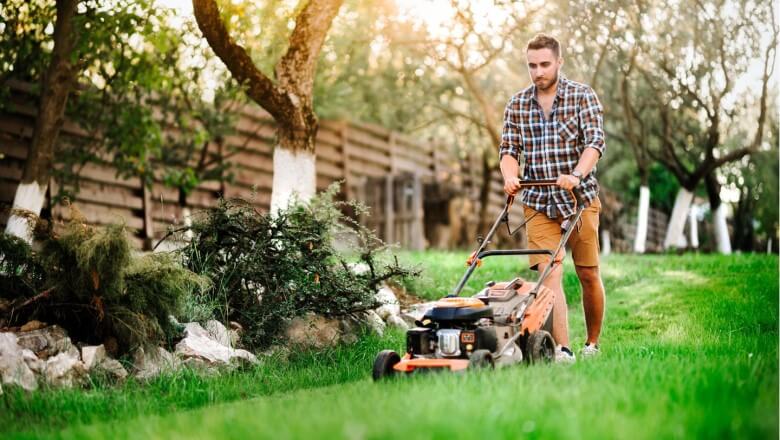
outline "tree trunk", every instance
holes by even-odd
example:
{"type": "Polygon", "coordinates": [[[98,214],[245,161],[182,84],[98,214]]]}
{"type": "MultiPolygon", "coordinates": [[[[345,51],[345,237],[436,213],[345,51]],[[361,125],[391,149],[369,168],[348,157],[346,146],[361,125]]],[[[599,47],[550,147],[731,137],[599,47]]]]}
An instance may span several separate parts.
{"type": "Polygon", "coordinates": [[[611,254],[611,237],[610,233],[608,229],[601,230],[601,255],[607,256],[611,254]]]}
{"type": "Polygon", "coordinates": [[[247,51],[232,38],[222,20],[215,0],[193,0],[194,14],[199,27],[216,55],[224,62],[234,79],[245,86],[247,95],[271,114],[277,124],[277,143],[274,153],[274,172],[271,205],[272,212],[287,206],[293,196],[306,201],[316,192],[315,156],[314,151],[318,123],[313,109],[312,96],[317,60],[327,33],[344,0],[322,0],[306,2],[296,17],[294,29],[288,40],[288,49],[274,67],[276,83],[257,68],[247,51]]]}
{"type": "Polygon", "coordinates": [[[64,121],[64,113],[68,96],[75,82],[77,69],[73,62],[73,55],[75,36],[73,25],[73,19],[76,9],[77,0],[58,0],[56,4],[57,15],[54,32],[54,44],[51,61],[43,78],[41,95],[30,148],[21,180],[16,192],[6,229],[6,233],[20,237],[29,243],[32,243],[32,230],[43,206],[53,163],[54,151],[59,132],[64,121]]]}
{"type": "Polygon", "coordinates": [[[639,209],[638,213],[634,246],[634,252],[639,253],[645,253],[646,249],[647,229],[649,216],[650,194],[649,187],[646,185],[641,185],[640,190],[639,209]]]}
{"type": "Polygon", "coordinates": [[[698,214],[699,210],[698,206],[694,204],[691,207],[689,214],[689,233],[690,247],[693,249],[698,249],[699,245],[698,232],[698,214]]]}
{"type": "Polygon", "coordinates": [[[732,249],[728,229],[727,221],[726,217],[727,213],[727,207],[721,202],[720,193],[720,186],[714,172],[705,175],[705,182],[713,216],[713,223],[718,252],[724,254],[732,254],[732,249]]]}
{"type": "Polygon", "coordinates": [[[273,185],[271,201],[271,212],[276,212],[287,207],[293,199],[308,200],[315,194],[316,186],[315,155],[313,151],[301,149],[296,151],[277,145],[274,151],[273,162],[273,185]]]}
{"type": "Polygon", "coordinates": [[[683,233],[685,224],[693,197],[693,192],[683,187],[681,187],[677,194],[671,217],[668,224],[664,245],[664,249],[677,248],[685,248],[687,245],[686,239],[683,233]]]}

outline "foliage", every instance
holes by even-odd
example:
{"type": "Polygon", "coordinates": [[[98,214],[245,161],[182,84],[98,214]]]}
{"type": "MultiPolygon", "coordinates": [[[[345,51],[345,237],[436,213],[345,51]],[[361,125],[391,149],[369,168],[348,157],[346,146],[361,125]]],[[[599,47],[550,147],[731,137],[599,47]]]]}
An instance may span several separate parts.
{"type": "MultiPolygon", "coordinates": [[[[216,157],[228,153],[227,147],[220,148],[225,136],[232,131],[235,115],[229,110],[239,103],[238,88],[213,61],[204,41],[195,35],[194,22],[178,18],[175,12],[158,4],[153,0],[85,0],[79,2],[74,20],[75,47],[72,55],[81,73],[73,87],[65,115],[85,131],[85,136],[64,136],[58,146],[53,173],[61,184],[56,199],[72,198],[79,190],[80,170],[89,163],[111,163],[119,177],[139,177],[148,185],[156,178],[167,185],[179,189],[184,197],[200,182],[230,180],[228,165],[216,157]],[[175,136],[168,128],[173,123],[177,129],[175,136]]],[[[34,96],[51,55],[53,26],[56,16],[54,2],[10,0],[0,7],[0,97],[9,95],[11,90],[6,80],[19,80],[32,83],[34,96]]],[[[13,105],[10,100],[1,99],[0,106],[13,105]]]]}
{"type": "Polygon", "coordinates": [[[412,274],[396,262],[379,266],[376,255],[380,242],[370,232],[342,214],[339,207],[348,206],[359,211],[361,207],[354,203],[340,203],[332,200],[340,188],[336,184],[306,203],[294,203],[274,214],[260,214],[248,202],[241,200],[222,200],[217,207],[204,212],[193,224],[194,239],[182,252],[188,269],[212,279],[213,288],[202,294],[201,303],[214,304],[213,317],[225,321],[236,321],[244,327],[243,342],[250,347],[264,347],[274,342],[286,319],[312,312],[328,316],[344,316],[375,308],[375,293],[382,280],[412,274]],[[352,270],[345,256],[334,248],[334,231],[342,222],[350,225],[359,241],[357,246],[358,260],[369,268],[366,272],[352,270]]]}
{"type": "Polygon", "coordinates": [[[34,295],[42,284],[42,269],[39,262],[33,258],[31,247],[21,238],[7,234],[0,234],[0,298],[11,299],[15,295],[26,297],[34,295]]]}
{"type": "Polygon", "coordinates": [[[44,239],[41,252],[36,254],[3,234],[3,251],[16,249],[15,253],[4,254],[9,262],[4,268],[16,270],[4,272],[3,284],[21,288],[3,291],[6,298],[11,301],[2,312],[6,326],[21,325],[31,318],[62,326],[77,342],[100,343],[115,338],[121,352],[126,352],[140,345],[160,344],[174,335],[169,316],[178,313],[185,297],[208,287],[208,281],[185,269],[170,255],[133,256],[124,225],[112,225],[100,228],[88,226],[76,219],[67,224],[62,234],[54,234],[44,239]]]}

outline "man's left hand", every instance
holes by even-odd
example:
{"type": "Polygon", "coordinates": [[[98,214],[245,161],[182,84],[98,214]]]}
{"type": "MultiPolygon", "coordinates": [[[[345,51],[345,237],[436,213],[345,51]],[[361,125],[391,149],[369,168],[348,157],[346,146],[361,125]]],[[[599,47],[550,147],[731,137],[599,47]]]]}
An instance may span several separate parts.
{"type": "Polygon", "coordinates": [[[580,184],[580,179],[574,176],[566,174],[558,176],[557,180],[556,185],[566,190],[571,190],[576,187],[580,184]]]}

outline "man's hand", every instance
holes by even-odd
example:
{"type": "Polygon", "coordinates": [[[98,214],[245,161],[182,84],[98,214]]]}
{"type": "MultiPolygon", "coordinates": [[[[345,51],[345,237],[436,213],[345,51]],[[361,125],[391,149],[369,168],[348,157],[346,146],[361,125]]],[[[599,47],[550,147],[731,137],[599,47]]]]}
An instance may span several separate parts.
{"type": "Polygon", "coordinates": [[[517,177],[510,177],[509,179],[505,179],[504,186],[504,190],[506,194],[514,197],[521,187],[520,184],[520,179],[517,177]]]}
{"type": "Polygon", "coordinates": [[[558,177],[557,180],[556,185],[566,190],[571,190],[576,187],[580,184],[580,179],[576,177],[571,175],[563,174],[558,177]]]}

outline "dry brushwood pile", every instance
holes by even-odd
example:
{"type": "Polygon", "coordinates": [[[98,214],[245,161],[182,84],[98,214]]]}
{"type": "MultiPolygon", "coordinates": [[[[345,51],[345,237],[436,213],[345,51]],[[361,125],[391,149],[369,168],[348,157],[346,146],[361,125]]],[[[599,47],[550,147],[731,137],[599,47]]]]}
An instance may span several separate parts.
{"type": "Polygon", "coordinates": [[[342,317],[373,309],[378,306],[375,295],[381,283],[391,278],[414,275],[412,271],[400,266],[396,260],[381,262],[377,256],[383,245],[371,232],[343,214],[342,207],[361,213],[365,208],[356,203],[333,201],[339,187],[335,185],[306,203],[295,203],[273,215],[258,212],[248,202],[240,200],[223,201],[215,208],[202,212],[193,224],[194,239],[182,250],[185,264],[191,270],[212,280],[212,287],[200,295],[196,303],[209,305],[212,317],[223,322],[235,321],[243,325],[242,343],[248,347],[258,349],[272,345],[283,329],[285,320],[311,312],[329,317],[342,317]],[[346,226],[358,243],[349,256],[339,252],[333,246],[333,232],[346,226]],[[356,263],[367,270],[354,270],[356,263]]]}
{"type": "Polygon", "coordinates": [[[13,328],[33,319],[62,326],[77,341],[93,344],[105,343],[107,347],[116,347],[119,353],[127,353],[136,347],[158,345],[168,341],[176,334],[169,316],[178,314],[186,298],[208,287],[209,281],[184,268],[172,255],[164,254],[133,256],[124,225],[94,227],[86,225],[77,214],[58,235],[50,231],[41,239],[41,252],[33,252],[25,242],[6,234],[0,234],[0,328],[13,328]]]}

